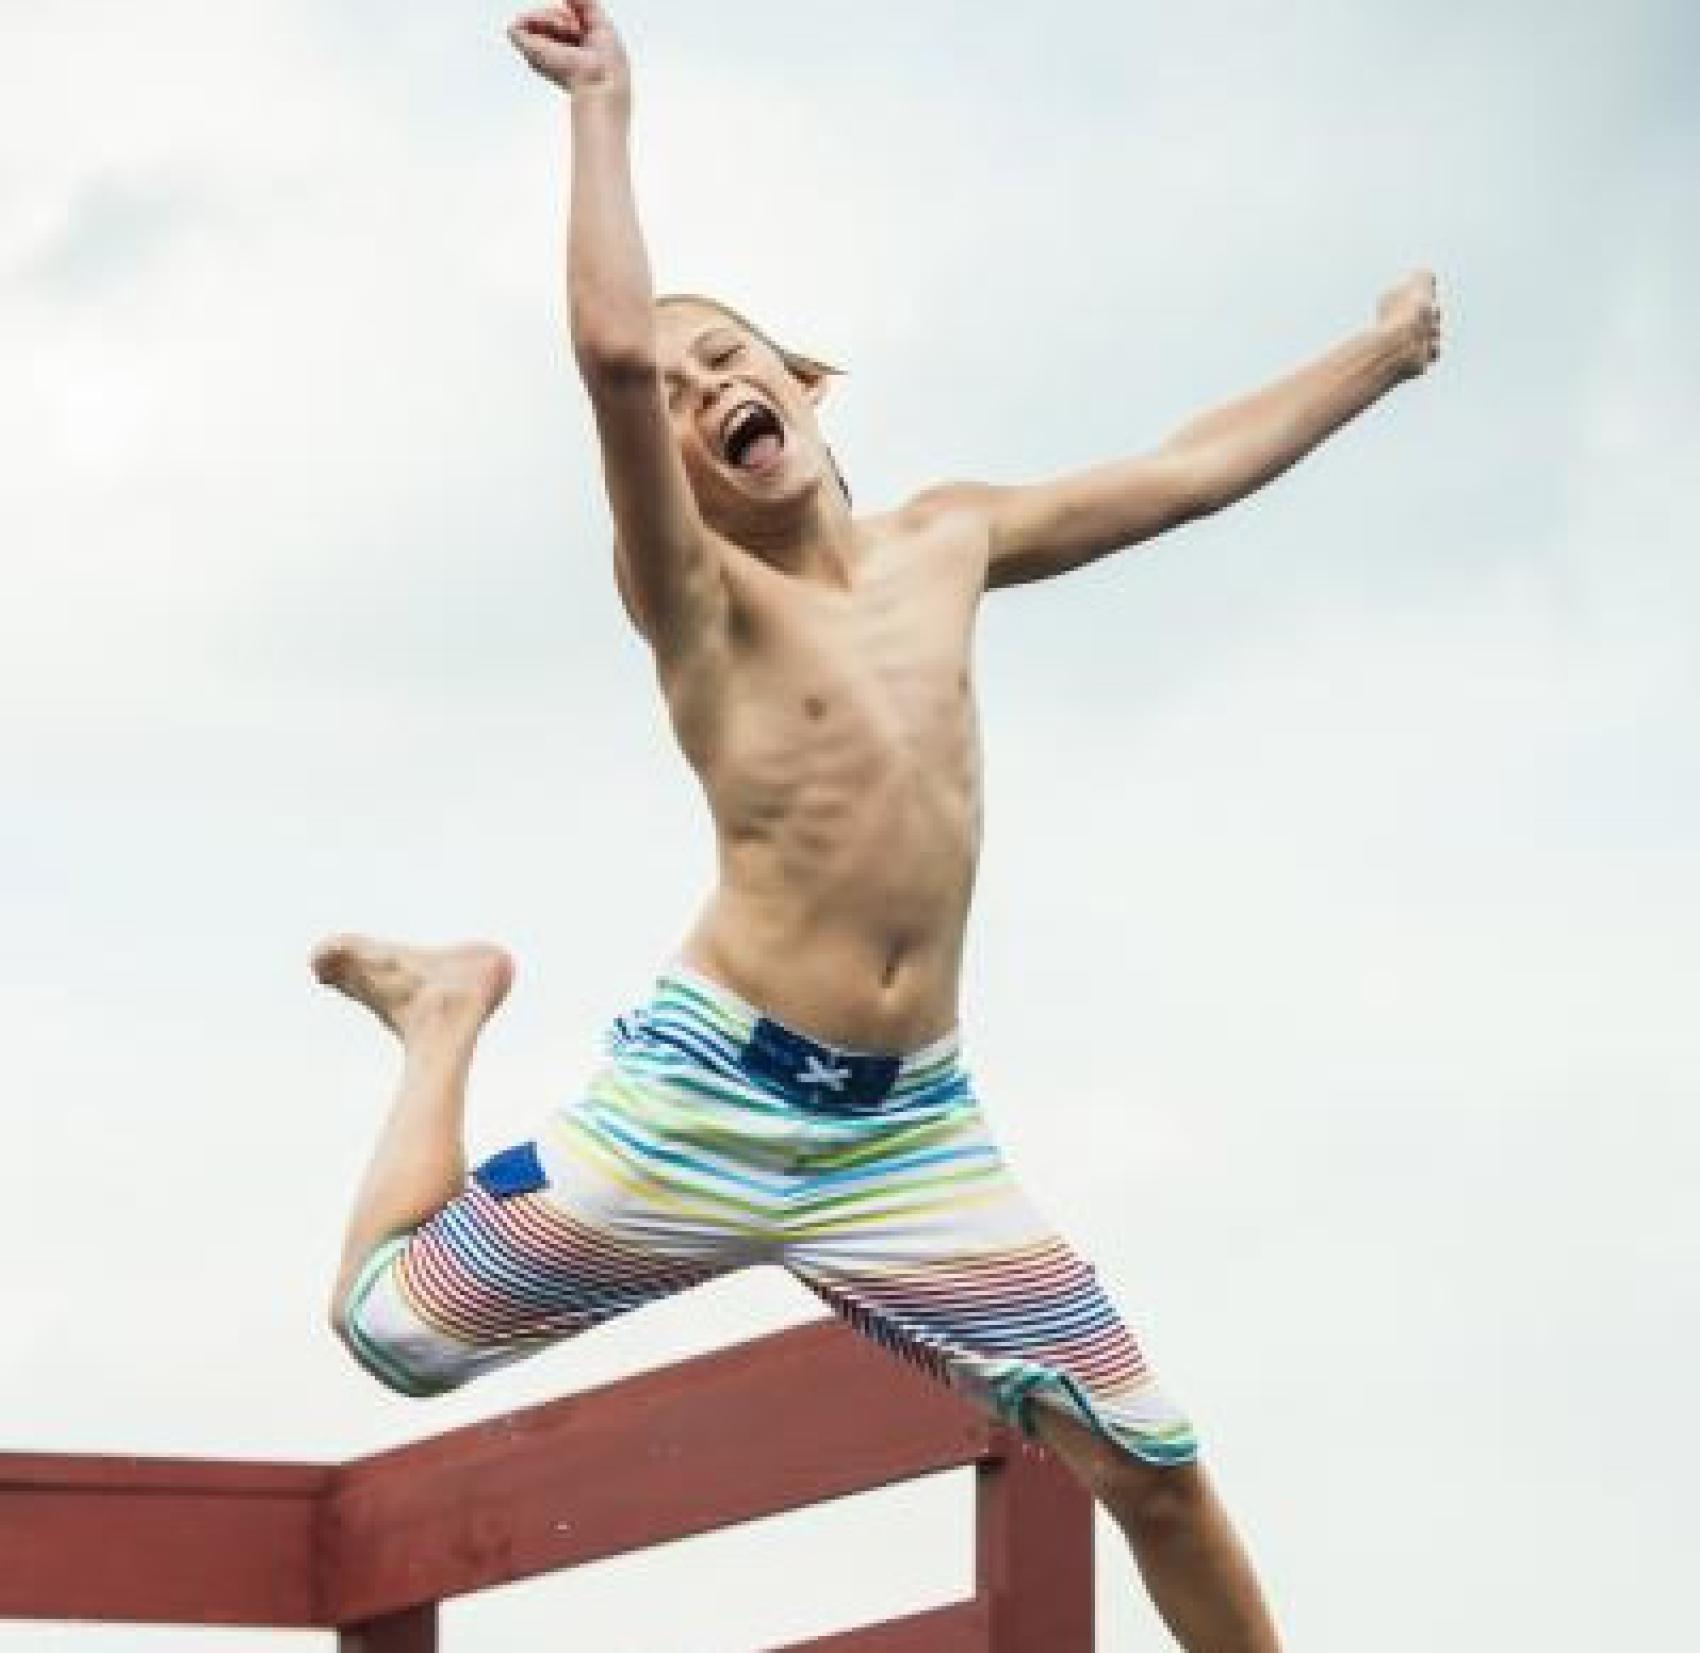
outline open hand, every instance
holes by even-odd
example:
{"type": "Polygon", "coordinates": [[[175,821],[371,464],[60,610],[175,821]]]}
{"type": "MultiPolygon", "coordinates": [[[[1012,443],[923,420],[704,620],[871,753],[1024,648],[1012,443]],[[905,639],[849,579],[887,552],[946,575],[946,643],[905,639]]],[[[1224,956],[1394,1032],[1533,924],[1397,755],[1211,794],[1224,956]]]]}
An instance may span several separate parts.
{"type": "Polygon", "coordinates": [[[630,96],[629,66],[623,45],[608,17],[596,0],[568,0],[560,4],[527,12],[516,18],[507,31],[510,41],[536,72],[571,94],[590,92],[630,96]]]}
{"type": "Polygon", "coordinates": [[[1420,376],[1440,354],[1442,314],[1438,303],[1435,276],[1429,270],[1417,270],[1383,295],[1377,307],[1377,321],[1398,347],[1401,370],[1406,377],[1420,376]]]}

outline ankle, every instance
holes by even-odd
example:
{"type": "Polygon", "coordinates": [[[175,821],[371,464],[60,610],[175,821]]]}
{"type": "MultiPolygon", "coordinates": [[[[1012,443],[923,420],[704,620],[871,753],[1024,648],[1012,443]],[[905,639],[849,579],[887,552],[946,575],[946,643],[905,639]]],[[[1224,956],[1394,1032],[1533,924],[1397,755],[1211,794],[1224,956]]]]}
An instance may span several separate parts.
{"type": "Polygon", "coordinates": [[[398,1015],[398,1033],[404,1045],[410,1052],[418,1050],[469,1048],[476,1040],[490,1012],[488,1002],[476,991],[460,986],[439,986],[434,984],[420,989],[398,1015]]]}

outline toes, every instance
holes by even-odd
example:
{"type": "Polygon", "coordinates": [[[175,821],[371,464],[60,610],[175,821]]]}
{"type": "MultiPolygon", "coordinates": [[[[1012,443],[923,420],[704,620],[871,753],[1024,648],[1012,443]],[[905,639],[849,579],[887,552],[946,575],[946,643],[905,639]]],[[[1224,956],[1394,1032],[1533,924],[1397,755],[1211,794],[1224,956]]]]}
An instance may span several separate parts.
{"type": "Polygon", "coordinates": [[[329,982],[347,957],[353,938],[346,934],[338,934],[326,938],[315,947],[310,958],[310,966],[314,975],[322,982],[329,982]]]}

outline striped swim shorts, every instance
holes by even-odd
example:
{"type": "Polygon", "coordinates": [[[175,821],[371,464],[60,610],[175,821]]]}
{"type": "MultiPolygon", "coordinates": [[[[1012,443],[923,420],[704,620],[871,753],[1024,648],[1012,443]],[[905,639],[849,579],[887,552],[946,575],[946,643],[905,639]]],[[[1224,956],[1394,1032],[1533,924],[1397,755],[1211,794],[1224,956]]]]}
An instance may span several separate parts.
{"type": "Polygon", "coordinates": [[[663,974],[650,1001],[612,1024],[606,1061],[577,1101],[550,1114],[537,1136],[479,1164],[463,1192],[413,1232],[390,1239],[365,1262],[344,1308],[345,1337],[360,1363],[389,1387],[412,1396],[439,1393],[667,1295],[752,1264],[782,1265],[856,1330],[1029,1435],[1035,1403],[1057,1406],[1137,1458],[1160,1465],[1190,1461],[1198,1450],[1189,1422],[1165,1394],[1093,1273],[1018,1188],[987,1128],[954,1034],[904,1057],[867,1055],[820,1044],[779,1025],[705,977],[676,965],[663,974]]]}

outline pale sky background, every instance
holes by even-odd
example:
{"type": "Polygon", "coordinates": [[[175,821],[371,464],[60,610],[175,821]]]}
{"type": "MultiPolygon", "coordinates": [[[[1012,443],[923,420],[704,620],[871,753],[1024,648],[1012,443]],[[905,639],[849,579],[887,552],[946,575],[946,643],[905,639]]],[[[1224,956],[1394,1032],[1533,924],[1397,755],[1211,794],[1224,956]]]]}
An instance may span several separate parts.
{"type": "MultiPolygon", "coordinates": [[[[1700,24],[1679,2],[1462,4],[718,5],[636,0],[616,11],[636,63],[640,189],[660,282],[723,293],[791,342],[849,366],[829,426],[860,502],[882,506],[943,475],[1017,481],[1126,452],[1351,333],[1409,267],[1439,271],[1450,355],[1257,500],[1099,569],[988,601],[980,656],[990,823],[967,980],[966,1036],[990,1115],[1028,1188],[1090,1255],[1193,1415],[1297,1651],[1667,1647],[1691,1621],[1700,1307],[1700,958],[1700,344],[1690,284],[1700,258],[1700,24]]],[[[11,1448],[330,1458],[372,1450],[814,1315],[784,1276],[758,1272],[669,1303],[448,1400],[407,1403],[358,1375],[320,1326],[342,1210],[397,1069],[386,1035],[307,976],[308,948],[328,928],[504,940],[521,972],[476,1070],[473,1147],[509,1143],[584,1080],[605,1020],[640,997],[703,895],[712,859],[694,784],[668,744],[646,657],[619,617],[587,414],[561,338],[562,110],[502,39],[507,7],[372,0],[85,0],[73,8],[0,0],[0,900],[9,1146],[0,1439],[11,1448]]],[[[967,1586],[967,1496],[958,1478],[449,1608],[453,1652],[737,1653],[949,1598],[967,1586]]],[[[0,1628],[0,1648],[257,1650],[324,1643],[322,1636],[0,1628]]],[[[1164,1645],[1108,1527],[1099,1534],[1102,1647],[1164,1645]]]]}

